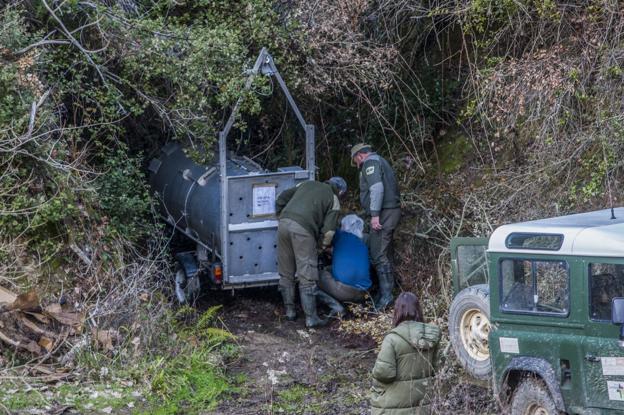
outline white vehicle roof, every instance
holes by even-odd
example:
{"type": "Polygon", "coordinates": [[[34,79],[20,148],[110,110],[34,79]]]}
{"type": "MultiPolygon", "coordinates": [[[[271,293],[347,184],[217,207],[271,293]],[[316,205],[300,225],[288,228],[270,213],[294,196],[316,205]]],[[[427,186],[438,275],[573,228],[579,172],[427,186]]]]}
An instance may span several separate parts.
{"type": "Polygon", "coordinates": [[[619,207],[614,209],[616,219],[611,219],[611,209],[607,209],[596,211],[499,226],[491,235],[488,246],[488,252],[541,253],[563,255],[615,257],[624,257],[624,207],[619,207]],[[539,234],[550,235],[551,241],[557,241],[556,235],[560,235],[563,239],[559,249],[548,249],[525,247],[514,247],[510,242],[519,234],[539,234]]]}

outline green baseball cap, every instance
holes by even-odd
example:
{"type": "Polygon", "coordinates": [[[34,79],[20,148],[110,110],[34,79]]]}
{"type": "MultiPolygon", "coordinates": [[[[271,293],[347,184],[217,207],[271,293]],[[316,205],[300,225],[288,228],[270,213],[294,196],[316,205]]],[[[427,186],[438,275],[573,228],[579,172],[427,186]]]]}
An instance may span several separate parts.
{"type": "Polygon", "coordinates": [[[372,146],[370,144],[364,143],[359,143],[354,145],[353,145],[351,149],[351,166],[355,166],[353,159],[357,154],[359,152],[363,150],[372,150],[372,146]]]}

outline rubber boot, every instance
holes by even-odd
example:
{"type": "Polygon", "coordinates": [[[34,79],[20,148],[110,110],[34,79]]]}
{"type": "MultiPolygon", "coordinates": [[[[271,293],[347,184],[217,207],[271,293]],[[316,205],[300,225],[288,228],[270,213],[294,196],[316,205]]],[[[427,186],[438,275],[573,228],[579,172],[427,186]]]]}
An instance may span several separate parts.
{"type": "Polygon", "coordinates": [[[375,303],[375,308],[379,311],[383,310],[387,307],[392,304],[394,300],[392,293],[394,286],[394,275],[391,266],[388,264],[383,264],[376,267],[377,272],[379,281],[379,297],[375,303]]]}
{"type": "Polygon", "coordinates": [[[283,301],[285,308],[285,316],[286,320],[291,321],[296,320],[297,316],[295,306],[295,289],[294,285],[289,286],[285,286],[281,285],[279,288],[281,292],[283,301]]]}
{"type": "Polygon", "coordinates": [[[317,286],[301,286],[300,284],[299,290],[300,294],[300,298],[302,307],[305,314],[305,324],[308,328],[324,326],[328,323],[328,319],[320,319],[317,314],[316,304],[317,286]]]}
{"type": "Polygon", "coordinates": [[[345,309],[339,301],[333,297],[322,290],[319,289],[317,292],[317,297],[320,301],[329,306],[331,310],[328,316],[329,318],[335,317],[342,318],[345,314],[345,309]]]}
{"type": "Polygon", "coordinates": [[[376,305],[380,302],[381,294],[381,280],[382,278],[380,274],[380,270],[382,266],[374,266],[374,270],[375,274],[377,277],[378,284],[378,288],[376,292],[375,293],[370,295],[373,305],[376,309],[376,305]]]}

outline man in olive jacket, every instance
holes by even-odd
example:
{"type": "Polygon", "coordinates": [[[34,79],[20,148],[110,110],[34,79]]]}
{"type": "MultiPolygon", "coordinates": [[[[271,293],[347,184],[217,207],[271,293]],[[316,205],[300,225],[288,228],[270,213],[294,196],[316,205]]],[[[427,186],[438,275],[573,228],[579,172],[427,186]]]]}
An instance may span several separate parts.
{"type": "Polygon", "coordinates": [[[400,192],[394,172],[388,161],[374,152],[369,144],[361,143],[353,146],[351,150],[352,165],[359,167],[360,197],[360,202],[370,220],[370,232],[368,242],[372,264],[375,268],[379,279],[379,296],[375,303],[376,309],[384,309],[393,302],[392,291],[394,287],[394,271],[391,258],[393,234],[401,218],[400,201],[400,192]]]}
{"type": "Polygon", "coordinates": [[[306,181],[281,193],[276,201],[276,212],[279,218],[277,240],[278,270],[280,277],[279,284],[285,306],[287,319],[293,320],[297,317],[294,304],[295,292],[295,278],[299,283],[299,290],[302,307],[306,316],[306,326],[313,327],[327,324],[326,320],[319,319],[316,309],[317,282],[319,278],[317,246],[326,249],[330,247],[335,231],[339,224],[340,203],[339,198],[345,194],[347,189],[346,182],[340,177],[333,177],[326,182],[306,181]]]}
{"type": "Polygon", "coordinates": [[[440,329],[435,325],[414,321],[403,321],[391,331],[384,339],[372,373],[373,383],[371,401],[372,415],[422,415],[429,414],[429,396],[433,385],[434,367],[438,343],[440,339],[440,329]]]}

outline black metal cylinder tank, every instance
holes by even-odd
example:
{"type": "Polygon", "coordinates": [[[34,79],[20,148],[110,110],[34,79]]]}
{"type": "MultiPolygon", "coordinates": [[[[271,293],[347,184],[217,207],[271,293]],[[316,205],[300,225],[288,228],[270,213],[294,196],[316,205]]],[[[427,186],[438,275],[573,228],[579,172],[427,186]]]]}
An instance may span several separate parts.
{"type": "MultiPolygon", "coordinates": [[[[152,160],[149,167],[150,175],[149,181],[152,190],[160,202],[160,210],[168,222],[195,240],[212,249],[214,247],[218,251],[220,244],[221,214],[220,182],[219,167],[217,163],[209,166],[202,166],[195,163],[186,156],[178,143],[169,143],[161,149],[159,157],[152,160]]],[[[263,172],[259,166],[247,159],[227,159],[227,176],[233,176],[246,175],[253,172],[263,172]]]]}

